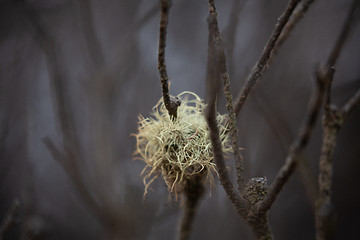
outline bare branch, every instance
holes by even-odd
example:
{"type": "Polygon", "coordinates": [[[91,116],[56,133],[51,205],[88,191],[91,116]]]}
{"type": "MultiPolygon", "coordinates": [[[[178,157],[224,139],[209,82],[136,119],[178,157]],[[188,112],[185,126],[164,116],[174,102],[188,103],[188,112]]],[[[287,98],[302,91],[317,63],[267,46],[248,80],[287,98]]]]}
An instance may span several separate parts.
{"type": "MultiPolygon", "coordinates": [[[[225,163],[222,151],[221,143],[219,137],[219,130],[217,124],[216,118],[215,101],[210,102],[206,110],[206,117],[209,129],[210,129],[210,137],[215,161],[221,184],[224,188],[229,198],[234,205],[239,214],[243,216],[245,215],[245,207],[243,202],[239,196],[236,192],[227,172],[225,163]]],[[[213,100],[217,99],[214,96],[213,100]]]]}
{"type": "Polygon", "coordinates": [[[163,99],[165,106],[169,113],[170,117],[175,119],[177,116],[177,109],[181,102],[177,99],[171,99],[169,93],[169,87],[168,80],[169,80],[166,68],[165,58],[166,38],[168,22],[168,18],[169,12],[171,5],[171,0],[161,0],[161,14],[160,25],[159,38],[158,61],[158,67],[162,90],[163,99]]]}
{"type": "Polygon", "coordinates": [[[192,231],[195,216],[197,208],[198,205],[200,200],[204,193],[203,178],[203,176],[194,176],[193,178],[188,180],[186,184],[184,194],[186,198],[185,200],[184,213],[180,225],[180,229],[179,240],[185,240],[189,239],[192,231]]]}
{"type": "Polygon", "coordinates": [[[342,50],[344,45],[350,34],[352,29],[357,21],[356,21],[359,16],[359,9],[360,2],[358,0],[354,0],[352,4],[343,27],[339,36],[335,44],[327,61],[327,64],[331,67],[335,65],[338,58],[342,50]]]}
{"type": "Polygon", "coordinates": [[[278,20],[276,25],[270,38],[266,44],[264,49],[259,59],[254,68],[248,77],[247,81],[243,87],[241,91],[236,100],[235,108],[235,112],[238,117],[242,107],[246,100],[251,90],[257,82],[257,81],[262,75],[268,64],[270,60],[271,54],[279,37],[290,17],[296,6],[301,0],[290,0],[285,10],[278,20]]]}
{"type": "Polygon", "coordinates": [[[220,73],[223,80],[224,90],[226,101],[226,107],[228,112],[229,118],[229,129],[231,137],[232,143],[233,154],[235,159],[235,163],[237,174],[237,180],[239,192],[243,191],[245,185],[244,181],[244,177],[243,160],[240,151],[238,140],[238,132],[236,122],[236,118],[233,106],[233,99],[231,91],[230,80],[229,75],[227,71],[227,66],[225,52],[223,43],[222,38],[220,34],[217,19],[217,14],[216,9],[214,4],[214,0],[209,0],[209,21],[211,32],[213,36],[215,45],[216,53],[216,57],[218,61],[220,73]]]}
{"type": "MultiPolygon", "coordinates": [[[[332,185],[333,167],[333,160],[336,143],[337,135],[344,123],[346,119],[354,108],[360,101],[360,90],[357,91],[353,97],[349,99],[347,103],[340,109],[338,107],[331,104],[331,84],[333,79],[331,78],[329,81],[327,89],[327,101],[324,108],[323,121],[323,140],[319,162],[319,175],[318,179],[319,183],[319,189],[316,207],[316,239],[318,240],[331,239],[333,234],[332,227],[333,222],[332,217],[333,216],[331,198],[332,185]]],[[[327,61],[327,67],[329,68],[335,65],[340,54],[351,31],[358,19],[360,2],[358,0],[354,0],[352,4],[340,34],[335,44],[327,61]]]]}
{"type": "Polygon", "coordinates": [[[270,59],[273,59],[274,56],[278,51],[282,45],[287,39],[292,31],[296,25],[303,17],[305,13],[306,13],[310,6],[314,1],[315,0],[302,0],[297,6],[293,12],[290,18],[286,24],[278,39],[272,52],[271,55],[270,59]]]}
{"type": "Polygon", "coordinates": [[[229,198],[234,205],[239,214],[243,216],[245,215],[245,204],[237,193],[231,181],[227,171],[222,150],[221,143],[219,137],[219,130],[217,125],[216,116],[216,101],[220,87],[220,83],[219,78],[220,74],[219,69],[219,60],[216,55],[215,45],[214,38],[214,32],[215,30],[213,24],[210,24],[210,17],[209,19],[209,33],[207,73],[207,99],[208,105],[205,112],[205,115],[210,132],[210,137],[215,161],[221,184],[224,188],[229,198]]]}
{"type": "Polygon", "coordinates": [[[331,223],[332,210],[331,203],[331,192],[333,170],[333,166],[332,164],[336,141],[337,134],[343,122],[340,117],[336,110],[330,110],[326,113],[324,113],[323,120],[324,135],[323,136],[323,142],[321,150],[321,155],[319,161],[319,174],[318,179],[319,183],[318,198],[316,202],[316,239],[321,240],[330,239],[331,232],[329,226],[331,223]]]}
{"type": "Polygon", "coordinates": [[[351,113],[356,106],[356,105],[360,103],[360,88],[354,95],[354,96],[350,98],[346,104],[341,108],[341,112],[343,113],[345,119],[351,113]]]}
{"type": "Polygon", "coordinates": [[[360,90],[358,90],[354,96],[339,110],[336,106],[330,105],[325,106],[323,117],[323,140],[319,162],[319,174],[318,181],[319,183],[318,198],[316,202],[316,236],[318,240],[330,239],[333,232],[332,233],[333,216],[331,199],[333,172],[333,160],[337,137],[338,133],[352,110],[360,101],[360,90]]]}
{"type": "MultiPolygon", "coordinates": [[[[254,95],[254,102],[259,109],[259,111],[265,119],[272,131],[274,135],[277,139],[277,141],[283,154],[287,154],[288,148],[293,138],[288,124],[281,115],[281,114],[271,107],[271,103],[265,99],[261,91],[257,91],[254,95]]],[[[300,156],[298,162],[299,171],[301,175],[301,179],[307,195],[311,205],[315,210],[315,201],[317,194],[317,178],[313,174],[313,172],[309,165],[308,161],[304,156],[300,156]]]]}
{"type": "Polygon", "coordinates": [[[323,100],[325,94],[326,84],[333,75],[334,71],[333,69],[322,69],[318,71],[317,80],[317,85],[315,94],[306,114],[305,120],[302,125],[299,132],[298,136],[294,140],[291,145],[287,156],[284,164],[279,171],[275,179],[271,185],[268,193],[264,200],[261,204],[259,208],[260,212],[269,210],[272,205],[280,192],[289,179],[292,174],[295,170],[297,166],[299,154],[303,151],[307,144],[309,140],[316,122],[317,117],[321,108],[323,100]]]}

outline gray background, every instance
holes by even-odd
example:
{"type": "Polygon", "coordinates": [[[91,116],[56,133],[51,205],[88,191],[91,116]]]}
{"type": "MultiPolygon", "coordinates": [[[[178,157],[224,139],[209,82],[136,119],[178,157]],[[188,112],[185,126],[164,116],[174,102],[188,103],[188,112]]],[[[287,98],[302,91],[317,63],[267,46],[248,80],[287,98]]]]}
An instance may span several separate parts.
{"type": "MultiPolygon", "coordinates": [[[[56,40],[63,73],[66,79],[67,92],[76,124],[76,130],[87,160],[81,163],[83,176],[89,189],[101,195],[126,223],[116,226],[120,233],[115,233],[117,239],[173,239],[176,234],[179,217],[181,216],[180,203],[172,201],[162,180],[156,180],[145,201],[141,198],[144,189],[140,173],[145,163],[132,160],[136,140],[129,135],[136,132],[138,113],[146,117],[161,96],[160,83],[157,71],[157,47],[159,18],[158,1],[124,0],[90,0],[91,18],[84,17],[84,2],[64,0],[28,0],[28,5],[39,14],[47,30],[56,40]],[[86,29],[94,29],[95,39],[86,29]],[[86,21],[92,19],[93,26],[86,21]]],[[[23,230],[38,231],[35,239],[109,239],[112,234],[92,212],[79,195],[63,168],[52,157],[42,141],[45,136],[51,138],[60,147],[60,129],[53,109],[51,86],[44,53],[32,36],[28,20],[19,11],[13,0],[2,0],[0,4],[0,119],[1,123],[0,168],[0,222],[4,218],[13,199],[18,198],[20,202],[15,225],[5,233],[5,239],[19,239],[24,237],[23,230]]],[[[307,104],[314,87],[314,64],[326,60],[343,24],[351,1],[331,0],[317,0],[286,42],[249,98],[238,120],[240,141],[243,152],[247,177],[267,176],[270,183],[283,162],[289,145],[296,134],[304,116],[307,104]]],[[[208,13],[206,0],[174,0],[170,14],[166,55],[167,66],[171,81],[171,94],[176,95],[184,91],[192,91],[204,98],[208,31],[206,20],[208,13]]],[[[335,153],[333,197],[337,227],[337,239],[359,239],[360,212],[358,191],[360,162],[359,133],[360,107],[357,107],[340,132],[335,153]]],[[[247,0],[239,14],[233,51],[227,52],[233,93],[238,93],[248,74],[258,58],[276,22],[288,1],[247,0]]],[[[276,239],[313,239],[315,234],[313,213],[304,182],[298,170],[290,180],[270,211],[270,222],[276,239]]],[[[191,239],[254,239],[249,227],[243,223],[218,182],[209,195],[209,188],[199,208],[191,239]]],[[[333,88],[333,101],[341,105],[360,88],[360,46],[360,26],[354,30],[338,61],[333,88]]],[[[316,177],[321,141],[321,127],[319,121],[304,156],[316,177]]],[[[219,23],[226,46],[229,51],[227,28],[234,0],[216,1],[219,23]]],[[[224,114],[224,97],[220,97],[218,109],[224,114]]],[[[230,159],[227,164],[234,169],[230,159]]]]}

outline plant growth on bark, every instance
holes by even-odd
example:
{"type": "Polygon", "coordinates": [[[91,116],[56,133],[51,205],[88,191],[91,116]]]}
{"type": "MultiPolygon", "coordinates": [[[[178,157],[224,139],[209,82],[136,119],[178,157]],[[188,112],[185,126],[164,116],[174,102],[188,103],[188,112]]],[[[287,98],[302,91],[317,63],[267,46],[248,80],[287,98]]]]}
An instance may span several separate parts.
{"type": "MultiPolygon", "coordinates": [[[[359,92],[340,110],[330,106],[330,94],[335,62],[348,35],[358,9],[359,2],[355,0],[338,41],[328,61],[326,66],[317,68],[316,77],[316,88],[314,92],[298,134],[291,144],[284,163],[274,180],[268,185],[266,177],[251,178],[246,182],[244,175],[244,160],[240,153],[236,117],[240,116],[241,110],[253,88],[264,73],[280,47],[314,1],[290,0],[280,17],[259,59],[255,65],[234,103],[232,95],[224,47],[217,21],[217,13],[214,0],[208,0],[209,10],[208,24],[209,28],[207,73],[207,105],[204,113],[209,132],[206,127],[206,134],[198,134],[206,136],[206,149],[213,151],[204,153],[201,149],[193,148],[199,152],[189,154],[184,145],[176,140],[180,135],[168,135],[166,141],[161,137],[162,132],[172,132],[169,127],[183,121],[183,114],[182,105],[169,95],[168,77],[166,69],[165,58],[166,35],[171,1],[167,0],[161,0],[161,13],[158,58],[158,66],[163,96],[160,114],[155,106],[155,121],[140,117],[137,151],[151,170],[145,177],[144,182],[152,173],[162,170],[162,174],[171,192],[175,190],[176,183],[182,183],[186,179],[191,179],[192,173],[199,173],[198,169],[211,170],[218,173],[220,182],[239,215],[252,229],[257,239],[274,239],[269,223],[268,214],[277,197],[297,168],[300,156],[307,145],[311,136],[320,111],[327,95],[323,120],[324,128],[324,143],[320,160],[319,187],[319,196],[316,209],[316,219],[317,239],[328,239],[328,232],[332,230],[326,227],[327,216],[324,209],[330,204],[330,195],[332,168],[331,163],[337,132],[343,124],[343,120],[360,100],[359,92]],[[227,126],[219,125],[219,116],[216,111],[216,107],[222,80],[227,110],[227,126]],[[236,188],[229,176],[224,157],[230,151],[226,144],[231,141],[232,156],[235,162],[237,178],[236,188]],[[202,158],[207,161],[208,165],[201,164],[197,167],[192,167],[190,177],[183,173],[194,160],[202,158]],[[179,165],[168,165],[175,158],[179,165]],[[181,174],[174,173],[174,169],[182,169],[181,174]]],[[[189,239],[197,204],[204,190],[191,192],[185,190],[184,195],[189,204],[185,204],[178,238],[184,240],[189,239]]],[[[187,141],[199,132],[197,127],[187,132],[184,138],[181,132],[181,138],[185,145],[187,141]]],[[[183,184],[180,189],[191,189],[183,184]]],[[[150,183],[145,183],[145,193],[150,183]]],[[[200,144],[204,140],[195,140],[200,144]]],[[[204,114],[202,106],[200,115],[204,114]]]]}

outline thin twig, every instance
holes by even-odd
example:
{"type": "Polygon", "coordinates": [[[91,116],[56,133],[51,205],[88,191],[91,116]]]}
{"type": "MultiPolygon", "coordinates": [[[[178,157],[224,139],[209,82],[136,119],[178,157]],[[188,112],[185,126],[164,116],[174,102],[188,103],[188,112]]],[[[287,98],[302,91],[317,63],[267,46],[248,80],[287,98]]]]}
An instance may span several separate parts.
{"type": "Polygon", "coordinates": [[[316,239],[319,240],[330,239],[333,234],[333,222],[332,215],[333,217],[331,198],[333,171],[333,160],[337,137],[338,133],[345,122],[351,111],[360,101],[360,90],[358,90],[354,96],[339,110],[339,108],[335,106],[325,106],[323,117],[323,140],[319,162],[319,178],[318,176],[319,186],[318,197],[316,207],[316,239]]]}
{"type": "Polygon", "coordinates": [[[344,118],[348,118],[347,117],[360,102],[360,88],[354,95],[353,97],[349,99],[347,103],[341,108],[341,112],[343,113],[344,117],[344,118]]]}
{"type": "Polygon", "coordinates": [[[162,90],[163,99],[165,106],[169,113],[170,117],[176,119],[177,115],[177,109],[180,104],[179,100],[175,99],[171,99],[169,93],[169,80],[166,68],[165,58],[166,38],[168,22],[169,11],[171,6],[171,0],[161,0],[161,14],[160,25],[159,38],[158,61],[158,67],[162,90]]]}
{"type": "Polygon", "coordinates": [[[280,192],[289,179],[292,174],[295,170],[297,166],[298,162],[298,157],[307,145],[314,128],[319,112],[321,108],[325,92],[327,80],[332,77],[334,72],[332,68],[330,71],[325,72],[321,72],[325,76],[317,76],[317,85],[315,95],[308,109],[305,120],[301,127],[298,135],[292,143],[290,147],[289,152],[287,156],[284,164],[279,171],[275,179],[271,185],[268,193],[264,200],[261,204],[259,208],[260,212],[269,210],[272,205],[280,192]]]}
{"type": "MultiPolygon", "coordinates": [[[[282,118],[280,113],[275,111],[271,106],[270,102],[266,100],[261,92],[257,91],[254,95],[254,102],[259,109],[259,111],[265,119],[273,133],[279,144],[281,150],[283,154],[287,154],[289,144],[290,144],[293,137],[287,122],[282,118]]],[[[315,201],[312,201],[316,198],[317,190],[317,178],[313,174],[312,170],[309,165],[306,158],[300,155],[299,160],[299,168],[303,185],[306,191],[306,193],[312,207],[315,209],[315,201]]]]}
{"type": "MultiPolygon", "coordinates": [[[[351,33],[352,30],[355,26],[356,21],[360,14],[359,13],[359,1],[355,0],[354,0],[351,6],[348,14],[344,24],[334,46],[331,51],[326,64],[330,67],[335,66],[335,65],[344,46],[346,41],[351,33]]],[[[331,99],[332,84],[329,84],[328,87],[326,97],[326,106],[325,111],[329,110],[331,99]]]]}
{"type": "Polygon", "coordinates": [[[240,194],[243,190],[245,185],[244,180],[244,176],[243,159],[241,155],[238,140],[238,131],[236,122],[236,118],[232,102],[233,100],[230,83],[230,79],[229,75],[227,71],[227,66],[225,52],[223,43],[222,38],[220,34],[217,19],[217,14],[216,9],[214,4],[214,0],[209,0],[209,24],[212,25],[208,28],[212,29],[211,33],[213,36],[215,45],[216,53],[216,57],[218,60],[220,73],[223,80],[225,99],[226,97],[226,107],[228,112],[229,118],[229,129],[231,137],[233,153],[235,161],[235,165],[237,173],[237,182],[240,194]]]}
{"type": "Polygon", "coordinates": [[[302,0],[297,6],[293,12],[290,18],[286,24],[279,37],[277,41],[271,54],[270,60],[271,58],[272,60],[274,56],[278,51],[283,44],[287,39],[294,28],[303,17],[305,13],[306,13],[310,6],[314,1],[315,0],[302,0]]]}
{"type": "Polygon", "coordinates": [[[212,145],[212,148],[217,169],[219,175],[220,181],[226,193],[240,215],[243,216],[245,215],[245,205],[238,194],[237,194],[228,174],[222,151],[221,143],[219,137],[219,130],[217,124],[216,118],[215,101],[216,97],[213,97],[212,100],[207,107],[206,112],[206,118],[208,126],[210,130],[210,137],[212,145]]]}
{"type": "Polygon", "coordinates": [[[334,234],[333,229],[333,209],[331,201],[333,170],[333,160],[337,137],[338,133],[345,122],[351,111],[360,101],[360,90],[358,90],[341,109],[334,106],[330,107],[326,107],[323,116],[323,140],[319,162],[319,175],[318,179],[319,183],[319,189],[316,207],[316,239],[319,240],[331,239],[334,234]]]}
{"type": "Polygon", "coordinates": [[[214,33],[213,25],[209,23],[208,57],[207,68],[207,75],[206,79],[207,87],[207,96],[206,94],[208,104],[205,113],[205,115],[210,132],[210,137],[212,145],[212,149],[214,154],[214,158],[217,169],[219,175],[220,181],[226,193],[240,215],[244,215],[245,209],[245,205],[242,201],[239,195],[237,194],[228,174],[222,150],[216,118],[216,101],[220,87],[219,75],[220,77],[218,60],[216,56],[215,51],[214,33]]]}
{"type": "Polygon", "coordinates": [[[327,64],[331,67],[335,65],[338,58],[342,50],[344,45],[350,34],[352,29],[353,29],[357,19],[359,16],[359,6],[360,1],[356,0],[354,0],[351,6],[348,14],[343,27],[339,36],[335,44],[327,61],[327,64]]]}
{"type": "Polygon", "coordinates": [[[268,64],[270,60],[271,54],[278,39],[296,6],[301,0],[290,0],[285,10],[278,20],[276,25],[270,38],[266,44],[264,49],[260,57],[253,70],[248,77],[247,81],[243,87],[241,91],[236,100],[235,108],[235,112],[238,117],[242,107],[246,100],[251,90],[255,85],[257,81],[262,75],[268,64]]]}
{"type": "Polygon", "coordinates": [[[7,229],[8,229],[13,225],[16,212],[20,204],[19,200],[18,199],[14,199],[12,202],[10,207],[3,222],[0,227],[0,240],[4,239],[3,238],[3,235],[7,229]]]}

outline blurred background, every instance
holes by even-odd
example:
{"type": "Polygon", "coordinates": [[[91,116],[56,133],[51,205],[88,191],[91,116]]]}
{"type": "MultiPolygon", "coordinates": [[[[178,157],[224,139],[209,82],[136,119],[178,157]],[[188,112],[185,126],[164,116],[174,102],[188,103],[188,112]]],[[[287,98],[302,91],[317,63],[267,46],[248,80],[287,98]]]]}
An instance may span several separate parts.
{"type": "MultiPolygon", "coordinates": [[[[145,164],[140,161],[132,161],[136,139],[130,135],[137,132],[137,118],[140,113],[146,117],[161,96],[160,83],[157,70],[158,29],[160,16],[159,1],[131,0],[1,0],[0,8],[0,223],[4,221],[15,198],[20,202],[14,216],[14,224],[3,233],[4,239],[175,239],[181,214],[180,203],[172,200],[163,181],[159,178],[152,185],[153,190],[143,199],[144,186],[140,174],[145,164]]],[[[345,20],[351,0],[319,0],[314,3],[283,46],[250,96],[238,120],[239,134],[247,177],[266,176],[270,184],[283,162],[290,143],[296,135],[315,85],[314,76],[315,65],[326,60],[345,20]]],[[[220,27],[226,47],[233,94],[237,95],[260,54],[286,4],[286,0],[271,1],[259,0],[224,0],[216,2],[220,27]]],[[[205,85],[208,30],[207,23],[208,9],[207,1],[173,0],[168,27],[166,58],[171,84],[170,94],[176,95],[184,91],[193,91],[205,99],[205,85]]],[[[359,139],[360,129],[360,107],[358,105],[340,132],[335,153],[333,196],[336,239],[360,239],[360,207],[359,181],[360,157],[359,139]]],[[[270,222],[276,239],[314,239],[315,234],[310,183],[316,179],[322,132],[320,120],[303,157],[303,164],[286,185],[270,212],[270,222]]],[[[191,239],[255,239],[249,228],[243,223],[217,181],[215,189],[207,190],[197,214],[191,239]]],[[[360,27],[356,26],[337,63],[332,95],[333,102],[342,105],[360,88],[360,27]]],[[[220,96],[218,110],[225,114],[224,98],[220,96]]],[[[232,160],[228,160],[231,174],[234,175],[232,160]]]]}

